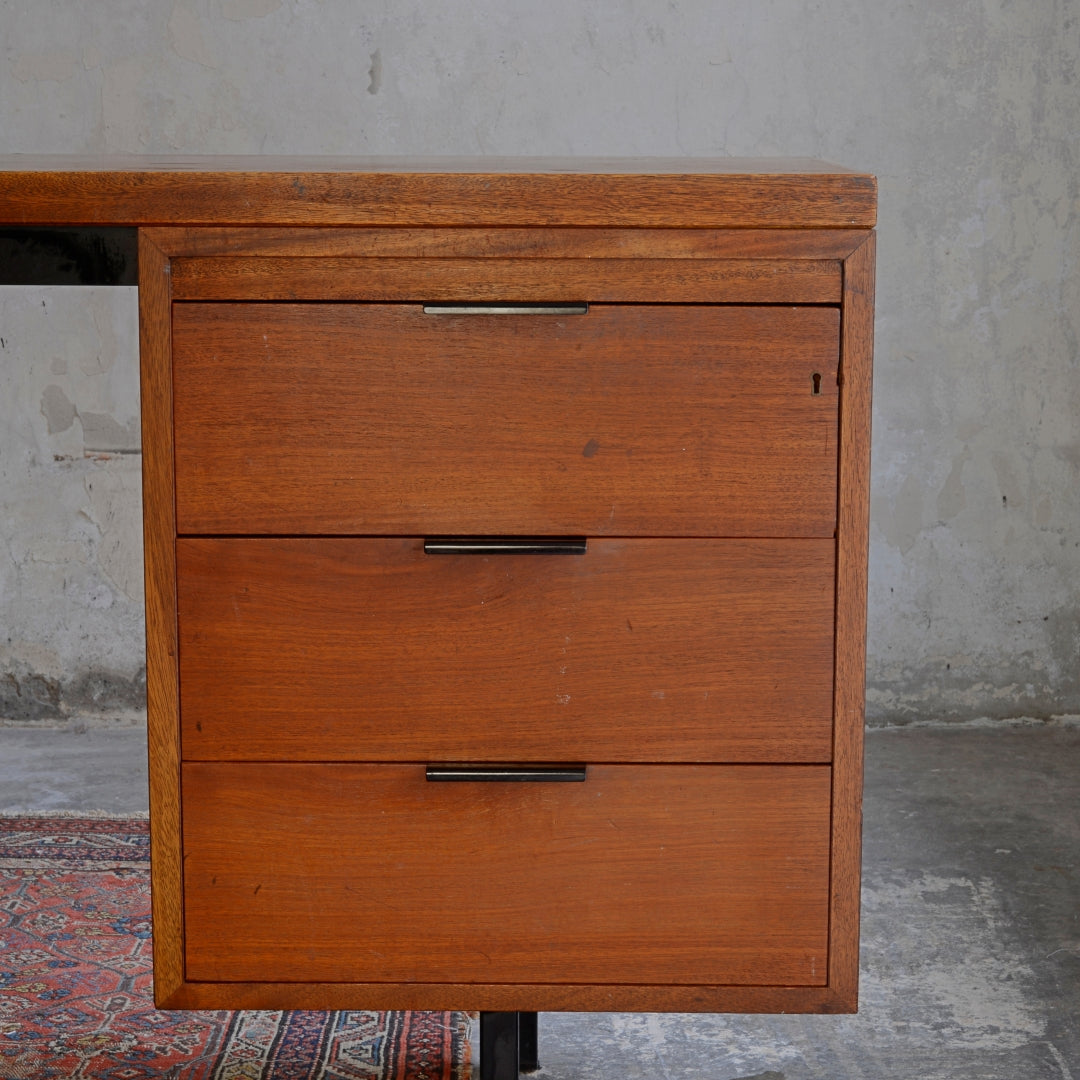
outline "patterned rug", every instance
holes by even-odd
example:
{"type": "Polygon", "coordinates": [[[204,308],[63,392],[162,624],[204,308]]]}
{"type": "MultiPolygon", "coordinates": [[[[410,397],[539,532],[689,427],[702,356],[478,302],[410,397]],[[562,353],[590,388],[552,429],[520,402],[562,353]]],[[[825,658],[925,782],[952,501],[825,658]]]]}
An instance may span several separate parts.
{"type": "Polygon", "coordinates": [[[0,1080],[389,1080],[466,1080],[470,1076],[467,1013],[321,1012],[165,1012],[152,1005],[148,827],[146,820],[50,816],[0,817],[0,1080]]]}

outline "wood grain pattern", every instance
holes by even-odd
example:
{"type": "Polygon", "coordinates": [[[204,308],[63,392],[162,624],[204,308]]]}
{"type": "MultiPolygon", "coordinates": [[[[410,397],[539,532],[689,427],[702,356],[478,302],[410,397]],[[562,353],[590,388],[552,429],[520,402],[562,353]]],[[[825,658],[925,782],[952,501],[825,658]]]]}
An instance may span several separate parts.
{"type": "Polygon", "coordinates": [[[181,887],[180,790],[174,536],[170,306],[168,260],[146,237],[139,237],[139,296],[142,418],[144,557],[147,651],[147,708],[150,788],[152,905],[155,934],[155,992],[160,1002],[173,995],[183,978],[181,887]]]}
{"type": "Polygon", "coordinates": [[[279,1009],[346,1010],[358,1007],[394,1010],[454,1010],[469,1002],[471,1010],[514,1011],[782,1013],[842,1013],[852,1011],[848,1003],[828,987],[754,986],[680,986],[645,983],[631,984],[571,985],[530,982],[518,984],[349,982],[185,982],[159,1007],[177,1009],[279,1009]]]}
{"type": "Polygon", "coordinates": [[[186,973],[190,980],[317,980],[604,983],[824,985],[826,972],[830,769],[820,766],[592,766],[587,782],[574,784],[431,784],[420,765],[381,765],[188,763],[184,767],[186,973]]]}
{"type": "MultiPolygon", "coordinates": [[[[145,462],[148,671],[157,1004],[175,1008],[419,1008],[839,1012],[856,1008],[858,970],[859,849],[873,282],[874,179],[821,165],[678,162],[442,162],[0,159],[0,221],[142,225],[141,315],[145,462]],[[418,781],[427,736],[442,737],[448,757],[497,757],[463,718],[468,678],[449,646],[497,638],[510,673],[493,671],[480,712],[494,728],[500,704],[552,674],[551,633],[574,618],[569,648],[608,696],[599,732],[584,719],[559,742],[597,751],[617,732],[618,686],[647,685],[664,666],[717,676],[716,693],[789,701],[746,726],[717,725],[727,755],[800,754],[828,765],[595,764],[586,784],[549,786],[497,785],[431,813],[409,813],[438,786],[418,781]],[[173,505],[170,269],[183,286],[279,297],[291,282],[321,301],[358,295],[459,300],[462,284],[480,283],[490,299],[582,299],[566,291],[597,280],[659,314],[645,330],[617,317],[593,337],[503,330],[455,333],[445,354],[432,333],[401,352],[399,326],[323,319],[369,305],[276,304],[176,304],[179,487],[182,531],[365,533],[588,533],[591,552],[639,573],[550,580],[551,565],[474,567],[435,604],[451,633],[439,642],[420,620],[437,575],[415,573],[416,539],[179,539],[173,505]],[[414,764],[190,762],[183,766],[188,835],[181,832],[177,648],[184,663],[184,744],[190,755],[236,755],[252,729],[299,758],[311,732],[333,749],[346,727],[343,694],[370,710],[367,749],[413,755],[414,764]],[[413,723],[384,677],[409,668],[408,642],[436,650],[462,711],[413,723]],[[606,626],[630,603],[646,608],[653,642],[683,635],[677,649],[625,650],[636,685],[585,631],[606,626]],[[692,309],[685,302],[705,296],[727,300],[829,298],[831,309],[692,309]],[[188,863],[195,968],[185,975],[181,840],[194,844],[188,863]],[[390,967],[367,935],[342,941],[342,926],[389,928],[390,967]],[[456,914],[406,945],[407,930],[425,923],[431,898],[456,914]],[[394,635],[364,631],[366,666],[348,656],[355,631],[381,616],[394,635]],[[490,873],[476,873],[512,836],[533,842],[490,873]],[[285,859],[264,882],[258,852],[269,837],[285,859]],[[288,681],[312,715],[288,719],[280,705],[288,681]],[[176,556],[183,596],[195,599],[177,642],[176,556]],[[819,399],[792,393],[814,370],[823,374],[819,399]],[[829,742],[829,675],[835,666],[833,746],[829,742]],[[380,879],[409,882],[391,896],[369,886],[380,879]],[[374,671],[381,702],[354,685],[374,671]],[[835,656],[822,629],[835,605],[835,656]],[[710,903],[724,903],[734,919],[708,917],[710,903]],[[716,542],[715,535],[792,538],[716,542]],[[740,647],[763,659],[739,666],[740,647]]],[[[683,701],[693,681],[684,678],[621,727],[636,746],[706,748],[717,733],[683,701]]],[[[540,714],[532,724],[507,725],[523,758],[553,746],[540,714]]],[[[439,708],[440,694],[416,678],[405,690],[439,708]]]]}
{"type": "Polygon", "coordinates": [[[585,555],[425,555],[421,539],[181,539],[177,544],[184,759],[347,760],[828,761],[832,754],[834,541],[592,540],[585,555]]]}
{"type": "Polygon", "coordinates": [[[859,964],[858,950],[860,902],[862,763],[863,751],[870,474],[870,440],[874,319],[875,239],[873,235],[846,261],[842,347],[842,397],[837,574],[836,679],[833,806],[834,836],[831,917],[830,984],[852,1012],[857,1008],[859,964]]]}
{"type": "Polygon", "coordinates": [[[643,259],[561,259],[552,264],[538,259],[345,259],[329,258],[285,260],[273,257],[223,257],[173,261],[174,299],[193,300],[407,300],[497,302],[557,302],[569,299],[612,303],[648,300],[654,303],[760,303],[819,304],[840,302],[840,262],[830,260],[726,259],[653,260],[643,259]]]}
{"type": "Polygon", "coordinates": [[[838,312],[832,308],[595,305],[586,316],[425,316],[420,305],[174,304],[177,525],[182,533],[320,533],[833,536],[836,518],[838,312]],[[820,373],[819,394],[813,395],[813,373],[820,373]]]}
{"type": "Polygon", "coordinates": [[[245,225],[360,225],[525,226],[814,228],[871,227],[877,218],[875,178],[817,162],[661,159],[475,159],[350,160],[287,158],[92,159],[8,156],[0,159],[0,221],[18,224],[245,225]]]}
{"type": "Polygon", "coordinates": [[[683,229],[627,228],[617,229],[549,227],[545,228],[422,228],[369,226],[349,228],[239,228],[217,227],[191,228],[147,228],[147,235],[172,257],[258,256],[351,259],[408,258],[664,259],[843,260],[865,241],[866,229],[683,229]]]}

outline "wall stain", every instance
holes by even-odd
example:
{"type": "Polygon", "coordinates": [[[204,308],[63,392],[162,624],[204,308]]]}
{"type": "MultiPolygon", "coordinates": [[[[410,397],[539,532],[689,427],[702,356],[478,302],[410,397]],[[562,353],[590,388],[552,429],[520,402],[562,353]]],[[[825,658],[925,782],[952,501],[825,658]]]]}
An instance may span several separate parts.
{"type": "Polygon", "coordinates": [[[52,435],[60,433],[71,428],[77,413],[75,406],[67,397],[62,388],[56,385],[50,385],[44,389],[41,400],[41,413],[46,418],[48,434],[52,435]]]}
{"type": "Polygon", "coordinates": [[[18,57],[12,70],[15,79],[21,82],[64,82],[75,73],[79,58],[74,53],[59,51],[37,54],[24,54],[18,57]]]}
{"type": "Polygon", "coordinates": [[[89,672],[66,682],[34,672],[8,672],[0,676],[0,720],[15,721],[62,720],[78,714],[138,711],[145,709],[146,693],[145,668],[131,676],[105,671],[89,672]]]}

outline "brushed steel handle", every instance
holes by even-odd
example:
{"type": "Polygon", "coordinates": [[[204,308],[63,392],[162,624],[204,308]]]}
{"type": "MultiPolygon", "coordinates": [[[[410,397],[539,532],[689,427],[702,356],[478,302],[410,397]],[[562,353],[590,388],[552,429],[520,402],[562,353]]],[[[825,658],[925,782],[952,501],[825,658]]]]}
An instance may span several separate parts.
{"type": "Polygon", "coordinates": [[[468,765],[427,765],[426,770],[426,781],[433,782],[583,782],[587,779],[587,766],[576,765],[532,765],[510,766],[468,765]]]}
{"type": "Polygon", "coordinates": [[[464,303],[460,304],[423,304],[424,314],[441,315],[550,315],[559,316],[584,315],[588,313],[589,307],[587,303],[557,304],[531,304],[527,303],[515,304],[477,304],[464,303]]]}
{"type": "Polygon", "coordinates": [[[444,554],[457,555],[464,554],[491,555],[496,554],[559,555],[584,555],[588,549],[586,538],[570,537],[549,538],[545,537],[429,537],[424,540],[424,550],[426,554],[444,554]]]}

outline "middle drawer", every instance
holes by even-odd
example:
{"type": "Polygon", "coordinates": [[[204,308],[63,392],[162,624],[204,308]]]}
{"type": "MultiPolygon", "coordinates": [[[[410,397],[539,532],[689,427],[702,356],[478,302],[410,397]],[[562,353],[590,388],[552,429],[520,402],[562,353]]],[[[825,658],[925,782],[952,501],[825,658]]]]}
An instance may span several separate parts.
{"type": "Polygon", "coordinates": [[[182,538],[177,541],[180,694],[183,755],[188,760],[650,761],[823,762],[831,760],[835,543],[831,540],[591,539],[584,555],[428,555],[420,538],[182,538]]]}

